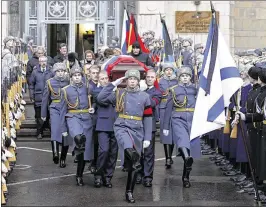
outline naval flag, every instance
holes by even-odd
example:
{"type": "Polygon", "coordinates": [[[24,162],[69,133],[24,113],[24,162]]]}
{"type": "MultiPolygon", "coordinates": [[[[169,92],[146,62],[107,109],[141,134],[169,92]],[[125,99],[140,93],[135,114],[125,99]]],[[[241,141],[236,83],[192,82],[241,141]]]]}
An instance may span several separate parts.
{"type": "Polygon", "coordinates": [[[199,89],[195,107],[190,137],[191,141],[199,136],[214,130],[224,127],[226,123],[225,107],[229,107],[230,99],[235,92],[241,87],[243,82],[235,63],[232,57],[222,34],[218,27],[215,16],[215,12],[213,9],[213,15],[210,26],[204,54],[204,58],[202,66],[202,70],[199,81],[199,89]]]}

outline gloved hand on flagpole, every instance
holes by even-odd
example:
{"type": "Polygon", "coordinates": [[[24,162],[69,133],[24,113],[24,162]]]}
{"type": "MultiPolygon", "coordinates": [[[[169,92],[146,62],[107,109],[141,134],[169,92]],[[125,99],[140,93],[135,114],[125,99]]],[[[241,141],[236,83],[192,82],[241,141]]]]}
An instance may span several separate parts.
{"type": "Polygon", "coordinates": [[[150,145],[150,141],[146,140],[144,140],[143,144],[143,148],[148,148],[150,145]]]}

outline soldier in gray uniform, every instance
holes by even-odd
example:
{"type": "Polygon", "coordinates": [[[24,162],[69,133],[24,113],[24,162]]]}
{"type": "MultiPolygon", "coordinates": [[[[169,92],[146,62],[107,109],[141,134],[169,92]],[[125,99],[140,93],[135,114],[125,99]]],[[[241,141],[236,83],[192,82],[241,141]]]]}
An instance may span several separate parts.
{"type": "Polygon", "coordinates": [[[133,196],[133,192],[136,180],[137,174],[141,167],[139,162],[142,149],[148,147],[152,138],[152,109],[149,95],[139,89],[140,73],[138,70],[128,70],[125,74],[125,76],[107,85],[99,94],[96,101],[101,104],[111,103],[115,105],[118,116],[114,124],[114,131],[119,147],[123,153],[122,157],[124,157],[124,165],[128,172],[125,197],[127,201],[134,204],[135,200],[133,196]],[[113,94],[113,89],[121,83],[127,77],[127,88],[118,90],[113,94]]]}
{"type": "Polygon", "coordinates": [[[169,96],[169,88],[170,88],[178,83],[175,72],[175,68],[173,64],[171,63],[164,63],[162,68],[164,75],[160,80],[159,82],[159,86],[162,93],[162,98],[160,102],[159,108],[160,120],[160,139],[162,144],[164,144],[164,148],[166,161],[165,165],[167,169],[171,168],[171,164],[173,164],[172,155],[173,150],[174,146],[172,135],[171,131],[167,137],[163,133],[163,122],[166,108],[167,100],[169,96]]]}
{"type": "Polygon", "coordinates": [[[51,124],[51,139],[53,158],[54,163],[58,165],[59,159],[59,144],[62,144],[61,154],[60,161],[60,167],[65,169],[66,165],[65,162],[68,150],[68,146],[67,137],[62,137],[61,131],[60,118],[60,99],[61,89],[69,84],[69,77],[65,72],[67,69],[65,63],[56,63],[53,67],[53,72],[55,75],[54,77],[46,81],[46,84],[44,90],[42,99],[41,112],[41,119],[46,122],[47,113],[49,108],[51,124]]]}
{"type": "MultiPolygon", "coordinates": [[[[192,57],[192,62],[194,66],[195,67],[196,67],[198,75],[201,71],[202,65],[204,57],[204,48],[203,44],[199,43],[194,45],[194,50],[195,52],[193,56],[192,57]]],[[[195,70],[193,74],[195,75],[195,70]]]]}
{"type": "Polygon", "coordinates": [[[172,131],[173,141],[177,146],[182,157],[184,161],[183,175],[182,178],[183,183],[183,187],[188,188],[191,186],[189,179],[189,175],[192,168],[193,160],[192,156],[195,158],[200,158],[201,150],[199,141],[190,142],[190,134],[193,116],[196,100],[197,90],[194,84],[191,83],[192,72],[189,67],[181,67],[179,73],[178,84],[170,88],[170,95],[168,96],[167,105],[163,121],[163,133],[166,137],[169,133],[170,129],[172,131]]]}
{"type": "Polygon", "coordinates": [[[94,109],[91,103],[90,94],[86,85],[82,80],[83,73],[81,68],[76,64],[70,71],[71,80],[71,84],[63,88],[61,92],[61,112],[60,110],[61,130],[62,134],[65,138],[69,134],[73,139],[73,150],[77,157],[77,168],[76,181],[78,186],[84,186],[83,177],[83,173],[85,166],[85,160],[92,160],[94,154],[93,149],[92,128],[93,130],[92,114],[94,113],[94,109]]]}

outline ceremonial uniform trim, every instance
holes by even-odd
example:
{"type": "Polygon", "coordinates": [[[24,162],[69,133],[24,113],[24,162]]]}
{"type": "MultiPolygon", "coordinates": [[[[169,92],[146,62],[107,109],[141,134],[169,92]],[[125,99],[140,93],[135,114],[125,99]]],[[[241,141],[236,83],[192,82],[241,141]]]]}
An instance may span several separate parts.
{"type": "Polygon", "coordinates": [[[142,117],[137,116],[133,116],[122,114],[120,113],[118,117],[121,118],[132,120],[142,121],[142,117]]]}
{"type": "Polygon", "coordinates": [[[56,99],[52,100],[53,103],[60,103],[60,100],[56,99]]]}
{"type": "Polygon", "coordinates": [[[69,113],[89,113],[89,109],[71,109],[73,110],[68,110],[69,113]]]}
{"type": "Polygon", "coordinates": [[[176,108],[175,111],[178,112],[194,112],[195,109],[193,108],[176,108]]]}

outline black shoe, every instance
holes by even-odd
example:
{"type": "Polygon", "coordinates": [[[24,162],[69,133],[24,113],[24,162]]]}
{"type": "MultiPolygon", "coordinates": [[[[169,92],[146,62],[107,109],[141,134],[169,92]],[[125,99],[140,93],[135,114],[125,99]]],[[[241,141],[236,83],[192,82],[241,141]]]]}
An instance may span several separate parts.
{"type": "Polygon", "coordinates": [[[76,181],[78,186],[83,186],[84,185],[83,178],[81,177],[76,177],[76,181]]]}
{"type": "Polygon", "coordinates": [[[97,170],[95,166],[91,166],[90,169],[90,170],[92,174],[96,173],[97,170]]]}
{"type": "Polygon", "coordinates": [[[108,188],[112,188],[112,184],[110,180],[107,180],[103,182],[103,185],[108,188]]]}
{"type": "Polygon", "coordinates": [[[172,165],[174,163],[172,158],[170,158],[170,164],[172,165]]]}
{"type": "Polygon", "coordinates": [[[152,187],[152,181],[145,181],[143,185],[146,187],[152,187]]]}
{"type": "Polygon", "coordinates": [[[183,187],[186,188],[190,188],[191,187],[191,183],[190,183],[189,179],[185,178],[182,178],[183,183],[183,187]]]}
{"type": "Polygon", "coordinates": [[[94,187],[99,188],[100,188],[102,184],[101,183],[101,179],[99,178],[95,178],[94,183],[94,187]]]}
{"type": "Polygon", "coordinates": [[[66,167],[65,160],[64,159],[60,159],[60,168],[65,168],[66,167]]]}
{"type": "Polygon", "coordinates": [[[165,163],[166,169],[170,169],[171,167],[171,159],[169,158],[166,159],[166,165],[165,163]]]}
{"type": "Polygon", "coordinates": [[[135,203],[135,200],[133,196],[133,194],[130,190],[125,193],[126,199],[128,203],[135,203]]]}
{"type": "Polygon", "coordinates": [[[43,138],[42,134],[38,134],[37,137],[37,139],[43,139],[43,138]]]}
{"type": "Polygon", "coordinates": [[[58,164],[59,162],[59,156],[57,155],[56,154],[53,158],[53,160],[54,164],[58,164]]]}
{"type": "Polygon", "coordinates": [[[74,163],[78,163],[77,157],[75,157],[74,162],[74,163]]]}
{"type": "Polygon", "coordinates": [[[142,181],[142,179],[141,174],[138,173],[136,180],[136,184],[140,184],[142,181]]]}

